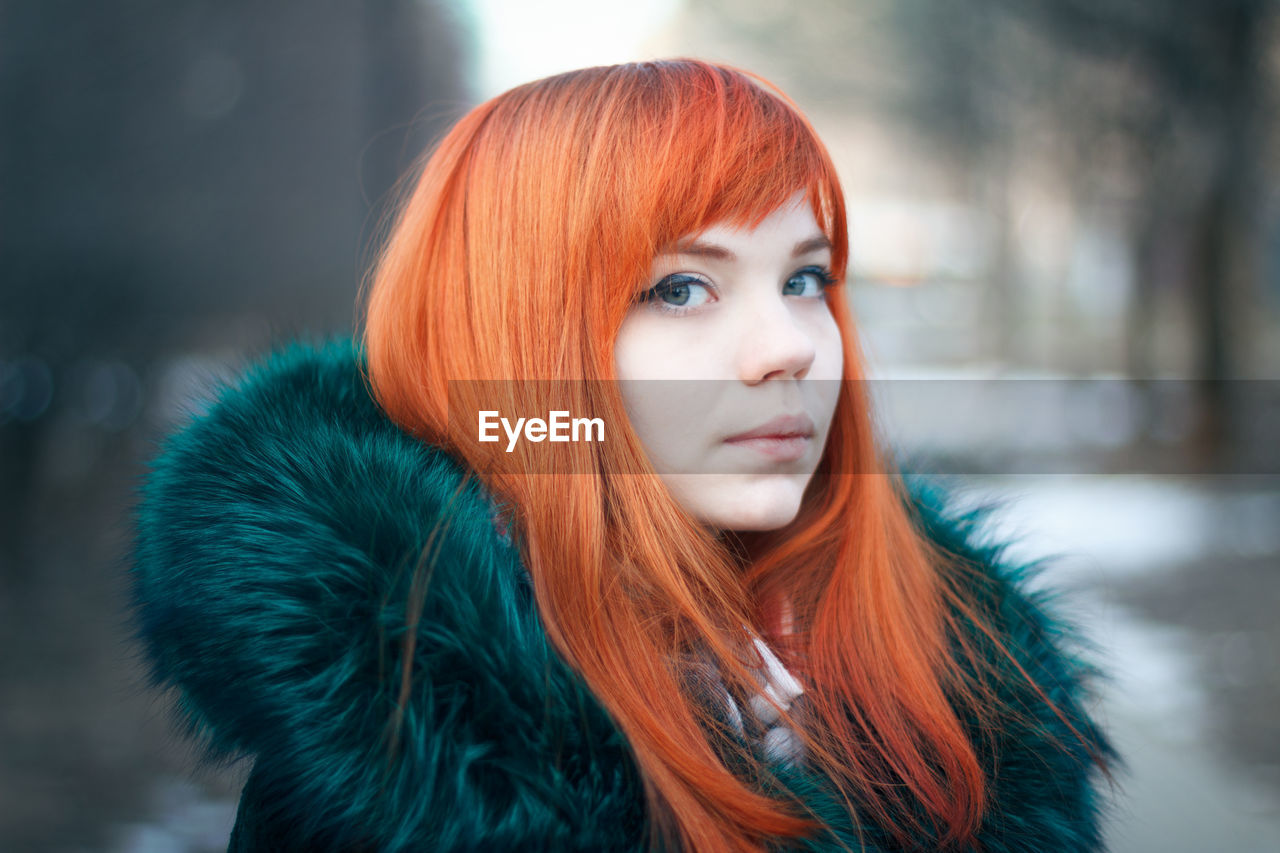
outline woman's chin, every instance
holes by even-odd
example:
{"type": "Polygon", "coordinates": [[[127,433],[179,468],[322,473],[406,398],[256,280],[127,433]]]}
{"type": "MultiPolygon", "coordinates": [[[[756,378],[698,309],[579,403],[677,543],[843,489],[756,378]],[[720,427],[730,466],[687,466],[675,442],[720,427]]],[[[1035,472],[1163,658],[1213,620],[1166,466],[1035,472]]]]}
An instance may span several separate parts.
{"type": "Polygon", "coordinates": [[[776,530],[792,522],[798,514],[808,475],[687,475],[676,478],[678,482],[668,481],[681,505],[705,525],[716,530],[751,531],[776,530]]]}

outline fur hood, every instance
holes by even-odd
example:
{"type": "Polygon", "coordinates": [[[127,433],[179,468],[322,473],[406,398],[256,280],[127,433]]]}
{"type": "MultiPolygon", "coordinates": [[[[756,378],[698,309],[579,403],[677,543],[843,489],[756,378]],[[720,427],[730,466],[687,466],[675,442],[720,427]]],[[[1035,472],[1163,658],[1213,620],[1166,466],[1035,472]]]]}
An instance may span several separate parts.
{"type": "MultiPolygon", "coordinates": [[[[232,848],[272,850],[643,850],[646,826],[642,785],[625,740],[575,673],[561,660],[544,633],[518,553],[494,528],[488,497],[453,457],[402,432],[371,401],[350,341],[316,347],[298,345],[265,359],[164,444],[141,491],[132,574],[135,623],[157,685],[173,689],[184,728],[212,760],[253,757],[253,770],[242,794],[232,848]],[[412,686],[397,725],[401,672],[412,666],[412,686]],[[406,632],[415,634],[411,661],[403,660],[406,632]],[[410,602],[420,595],[425,603],[418,621],[410,602]],[[427,573],[414,573],[419,559],[433,561],[427,573]]],[[[1102,802],[1087,750],[1044,705],[1015,692],[1010,701],[1031,709],[1029,720],[996,733],[993,754],[983,751],[991,795],[980,838],[986,853],[1099,850],[1102,802]]],[[[982,532],[987,508],[958,513],[926,478],[909,479],[912,500],[928,536],[990,569],[988,604],[1020,663],[1104,756],[1114,760],[1112,748],[1087,711],[1093,669],[1078,655],[1076,637],[1049,615],[1044,596],[1023,587],[1034,566],[1009,564],[982,532]]],[[[884,828],[858,822],[819,779],[793,767],[778,774],[831,828],[794,849],[896,850],[884,828]]]]}

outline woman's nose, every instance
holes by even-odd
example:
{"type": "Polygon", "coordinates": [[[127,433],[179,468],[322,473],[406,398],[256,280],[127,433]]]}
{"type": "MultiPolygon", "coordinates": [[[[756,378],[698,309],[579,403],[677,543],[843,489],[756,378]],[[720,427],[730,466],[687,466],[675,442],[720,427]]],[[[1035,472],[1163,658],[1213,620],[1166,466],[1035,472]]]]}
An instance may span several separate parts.
{"type": "Polygon", "coordinates": [[[781,297],[752,311],[745,321],[739,341],[739,372],[741,381],[752,384],[771,379],[804,378],[814,361],[816,354],[816,345],[812,334],[807,330],[781,297]]]}

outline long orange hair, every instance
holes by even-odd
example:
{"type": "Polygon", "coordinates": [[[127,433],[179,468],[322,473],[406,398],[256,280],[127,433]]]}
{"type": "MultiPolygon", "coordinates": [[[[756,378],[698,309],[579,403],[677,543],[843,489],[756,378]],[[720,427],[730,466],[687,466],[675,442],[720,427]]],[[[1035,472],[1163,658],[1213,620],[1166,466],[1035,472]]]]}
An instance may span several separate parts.
{"type": "Polygon", "coordinates": [[[984,809],[984,775],[959,713],[988,720],[993,690],[955,665],[955,644],[982,669],[959,618],[995,636],[911,518],[900,478],[891,475],[875,440],[851,312],[842,287],[830,290],[828,300],[844,340],[844,381],[822,460],[795,520],[783,530],[754,538],[749,560],[716,539],[675,503],[658,476],[628,476],[647,469],[643,449],[633,433],[606,444],[576,444],[575,474],[542,472],[532,456],[495,466],[491,449],[474,441],[474,421],[449,416],[474,401],[461,380],[503,380],[506,412],[546,412],[538,380],[565,380],[569,411],[604,413],[607,424],[628,423],[614,380],[613,345],[620,325],[659,248],[720,221],[750,227],[802,190],[832,246],[833,274],[843,278],[848,254],[845,208],[835,169],[811,126],[787,98],[753,74],[699,61],[677,60],[585,69],[522,85],[479,106],[460,120],[425,163],[372,273],[363,333],[370,383],[381,406],[402,427],[461,456],[514,514],[542,621],[559,652],[578,671],[628,739],[644,780],[654,841],[672,841],[698,851],[759,849],[771,839],[802,836],[816,829],[802,802],[764,793],[768,769],[753,763],[746,774],[728,770],[711,711],[690,689],[679,668],[693,648],[709,653],[733,691],[751,695],[751,662],[742,655],[744,624],[786,649],[786,660],[801,671],[812,710],[794,724],[840,795],[907,841],[929,832],[943,845],[972,841],[984,809]],[[791,613],[789,637],[780,636],[781,601],[791,613]]]}

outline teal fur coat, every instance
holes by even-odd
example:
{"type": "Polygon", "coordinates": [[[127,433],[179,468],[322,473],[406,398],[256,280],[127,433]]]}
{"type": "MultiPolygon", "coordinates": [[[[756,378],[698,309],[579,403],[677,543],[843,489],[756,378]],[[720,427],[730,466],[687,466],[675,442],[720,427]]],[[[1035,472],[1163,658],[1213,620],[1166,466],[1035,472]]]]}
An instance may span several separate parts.
{"type": "MultiPolygon", "coordinates": [[[[453,457],[402,432],[371,401],[350,341],[319,346],[295,345],[262,361],[165,443],[142,487],[131,576],[135,625],[157,685],[174,690],[184,728],[212,760],[252,758],[252,770],[242,793],[231,849],[268,851],[643,850],[648,838],[642,785],[627,743],[590,691],[558,655],[544,632],[519,554],[495,528],[486,494],[453,457]],[[425,555],[431,564],[420,620],[407,618],[414,568],[425,555]],[[415,631],[411,685],[397,732],[405,635],[415,631]]],[[[1009,701],[1031,713],[996,733],[994,750],[979,750],[989,777],[989,804],[979,837],[986,853],[1077,853],[1102,849],[1100,780],[1086,748],[1011,674],[1009,701]]],[[[926,535],[990,568],[985,601],[1019,661],[1105,758],[1118,759],[1088,712],[1094,670],[1080,655],[1075,637],[1024,584],[1034,566],[1010,564],[982,532],[989,509],[957,511],[927,478],[911,477],[909,490],[926,535]]],[[[778,766],[778,778],[828,825],[821,834],[777,849],[899,851],[886,829],[852,815],[815,773],[778,766]]]]}

